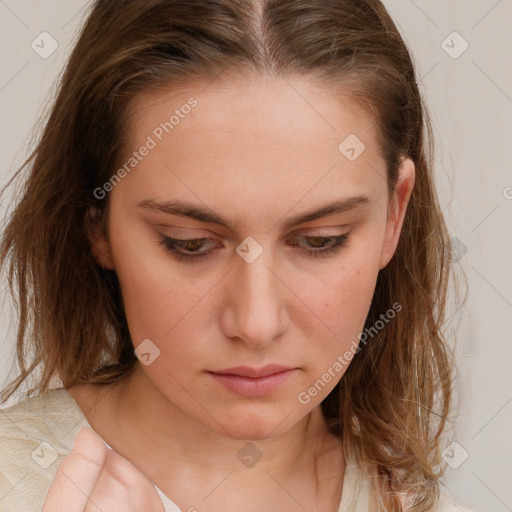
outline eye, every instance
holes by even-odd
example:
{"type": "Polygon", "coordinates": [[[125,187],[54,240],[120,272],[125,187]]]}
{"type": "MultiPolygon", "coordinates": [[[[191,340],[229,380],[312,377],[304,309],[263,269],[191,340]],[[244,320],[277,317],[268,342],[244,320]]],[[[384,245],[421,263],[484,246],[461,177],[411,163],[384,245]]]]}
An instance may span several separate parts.
{"type": "MultiPolygon", "coordinates": [[[[206,258],[212,253],[214,248],[222,247],[223,246],[211,238],[206,237],[190,239],[171,238],[160,233],[161,238],[157,241],[162,245],[179,260],[197,261],[206,258]],[[211,249],[201,250],[209,241],[211,249]]],[[[302,251],[309,257],[325,257],[335,254],[348,244],[348,233],[332,236],[323,236],[319,235],[309,236],[302,235],[295,238],[299,239],[303,239],[307,241],[307,247],[294,241],[289,245],[296,246],[300,246],[302,251]]]]}
{"type": "MultiPolygon", "coordinates": [[[[307,240],[307,247],[303,250],[308,256],[315,257],[321,257],[333,255],[340,251],[344,247],[348,246],[348,239],[349,233],[339,234],[341,235],[329,236],[319,236],[321,235],[307,236],[302,235],[297,238],[307,240]]],[[[299,245],[296,242],[289,245],[299,245]]]]}
{"type": "Polygon", "coordinates": [[[191,239],[172,238],[160,233],[161,238],[159,239],[159,243],[180,260],[187,259],[197,259],[205,257],[211,252],[211,250],[203,251],[199,251],[204,245],[208,241],[219,248],[220,245],[212,239],[207,237],[191,239]]]}

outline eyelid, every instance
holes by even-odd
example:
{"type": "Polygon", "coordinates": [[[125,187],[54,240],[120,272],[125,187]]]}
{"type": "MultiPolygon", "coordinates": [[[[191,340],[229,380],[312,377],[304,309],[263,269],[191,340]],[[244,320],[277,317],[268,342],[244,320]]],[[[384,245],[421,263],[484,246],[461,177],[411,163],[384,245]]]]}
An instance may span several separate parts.
{"type": "Polygon", "coordinates": [[[345,233],[338,230],[344,228],[347,230],[346,233],[348,233],[348,229],[348,225],[339,225],[337,226],[324,227],[316,228],[306,228],[297,230],[299,236],[327,237],[331,237],[338,236],[345,233]],[[325,230],[330,228],[338,231],[329,232],[325,230]]]}
{"type": "MultiPolygon", "coordinates": [[[[165,234],[166,237],[188,239],[190,240],[201,238],[214,238],[217,236],[206,230],[199,228],[188,228],[177,226],[173,226],[166,224],[156,224],[156,227],[160,228],[176,230],[187,231],[183,234],[180,233],[176,234],[165,234]],[[192,233],[186,230],[192,230],[195,232],[192,233]]],[[[339,231],[332,232],[327,232],[324,230],[333,229],[347,229],[351,226],[348,224],[337,224],[332,226],[310,227],[298,228],[291,232],[292,236],[296,234],[310,236],[324,236],[328,237],[340,235],[339,231]]]]}
{"type": "Polygon", "coordinates": [[[207,230],[203,228],[192,228],[188,227],[176,226],[165,224],[156,224],[155,227],[166,230],[173,230],[172,234],[160,233],[171,238],[193,239],[202,238],[211,238],[213,237],[212,233],[207,230]]]}
{"type": "MultiPolygon", "coordinates": [[[[326,227],[297,229],[285,238],[287,239],[297,237],[311,238],[315,237],[324,238],[335,238],[344,235],[348,235],[350,231],[348,230],[344,232],[337,231],[329,232],[325,229],[332,229],[349,228],[345,225],[339,226],[330,226],[326,227]]],[[[206,243],[208,242],[221,243],[220,238],[215,236],[210,233],[203,233],[193,234],[189,233],[183,234],[167,234],[158,231],[159,235],[166,238],[187,242],[202,240],[206,243]]],[[[172,226],[164,225],[159,225],[162,227],[168,228],[172,226]]],[[[190,229],[188,228],[177,228],[180,229],[190,229]]]]}
{"type": "MultiPolygon", "coordinates": [[[[202,243],[215,242],[211,237],[189,238],[182,239],[180,238],[172,238],[159,232],[160,238],[158,242],[165,247],[178,261],[190,263],[198,263],[209,259],[214,256],[215,248],[204,251],[192,251],[187,254],[185,250],[177,248],[180,241],[188,242],[195,241],[202,243]]],[[[298,238],[324,238],[327,242],[327,247],[321,248],[305,248],[299,243],[293,243],[290,245],[299,247],[301,252],[305,257],[312,258],[328,258],[333,256],[349,245],[349,238],[351,231],[334,235],[307,234],[297,235],[298,238]]],[[[216,249],[220,249],[218,243],[216,249]]]]}

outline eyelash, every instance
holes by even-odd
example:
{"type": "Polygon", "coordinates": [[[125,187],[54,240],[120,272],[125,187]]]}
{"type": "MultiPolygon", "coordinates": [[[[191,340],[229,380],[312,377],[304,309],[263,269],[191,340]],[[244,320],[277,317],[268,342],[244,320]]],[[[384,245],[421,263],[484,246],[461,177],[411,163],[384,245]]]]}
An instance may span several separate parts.
{"type": "MultiPolygon", "coordinates": [[[[191,242],[201,242],[214,241],[213,239],[205,237],[204,238],[186,239],[172,238],[160,233],[161,238],[157,241],[162,245],[179,260],[186,260],[190,261],[202,259],[208,256],[211,251],[191,253],[184,253],[176,247],[191,242]]],[[[315,258],[318,257],[327,257],[335,254],[348,245],[348,239],[349,233],[335,236],[301,236],[304,238],[315,239],[322,239],[331,244],[327,249],[312,250],[310,249],[303,249],[307,256],[315,258]]]]}

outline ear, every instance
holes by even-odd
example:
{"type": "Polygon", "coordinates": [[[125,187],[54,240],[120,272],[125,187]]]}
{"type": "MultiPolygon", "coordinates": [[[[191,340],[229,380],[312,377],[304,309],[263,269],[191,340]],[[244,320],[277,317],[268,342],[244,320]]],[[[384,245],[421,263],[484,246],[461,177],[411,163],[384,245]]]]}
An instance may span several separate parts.
{"type": "Polygon", "coordinates": [[[102,232],[99,217],[99,210],[93,206],[88,208],[86,218],[86,232],[92,255],[99,266],[106,269],[113,270],[114,268],[114,263],[109,244],[105,236],[102,232]]]}
{"type": "Polygon", "coordinates": [[[408,203],[414,186],[415,176],[415,166],[413,161],[409,158],[404,158],[400,165],[397,182],[393,195],[389,202],[385,233],[379,260],[379,270],[383,268],[388,264],[395,252],[399,239],[408,203]]]}

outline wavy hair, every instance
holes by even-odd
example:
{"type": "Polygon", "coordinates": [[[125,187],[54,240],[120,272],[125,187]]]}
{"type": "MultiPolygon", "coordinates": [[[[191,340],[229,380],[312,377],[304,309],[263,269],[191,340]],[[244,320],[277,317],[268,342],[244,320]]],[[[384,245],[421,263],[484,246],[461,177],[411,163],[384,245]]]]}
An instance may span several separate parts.
{"type": "Polygon", "coordinates": [[[24,179],[1,239],[0,261],[19,311],[16,348],[21,374],[7,386],[3,402],[38,368],[40,375],[28,394],[49,389],[52,378],[58,377],[66,389],[83,382],[111,384],[128,374],[137,362],[125,317],[119,284],[115,272],[101,268],[92,256],[86,234],[92,222],[99,222],[105,236],[109,197],[99,200],[92,192],[112,177],[127,138],[127,109],[130,101],[140,93],[197,80],[207,81],[225,71],[255,71],[276,76],[301,75],[354,98],[374,116],[381,151],[386,163],[389,192],[393,192],[401,159],[409,156],[416,165],[416,179],[396,253],[387,266],[380,271],[366,326],[371,327],[395,302],[403,306],[401,312],[357,352],[343,377],[320,405],[331,432],[343,438],[346,459],[367,471],[371,489],[371,510],[404,511],[403,492],[409,498],[408,511],[427,511],[437,500],[442,472],[440,443],[450,411],[453,381],[451,353],[443,336],[447,285],[449,277],[448,236],[434,186],[432,132],[409,52],[393,21],[379,0],[96,0],[91,9],[63,73],[37,145],[6,186],[16,178],[24,179]]]}

